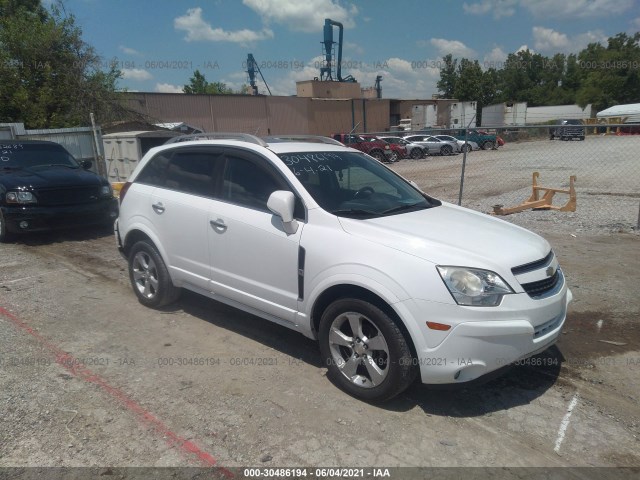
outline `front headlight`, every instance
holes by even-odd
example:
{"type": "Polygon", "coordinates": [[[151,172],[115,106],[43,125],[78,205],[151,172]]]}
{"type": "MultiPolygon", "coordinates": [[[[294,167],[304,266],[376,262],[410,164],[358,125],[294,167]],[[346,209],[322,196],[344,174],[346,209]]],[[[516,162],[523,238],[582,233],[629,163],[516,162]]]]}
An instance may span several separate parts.
{"type": "Polygon", "coordinates": [[[7,204],[33,204],[37,203],[37,199],[31,192],[15,191],[11,191],[6,193],[5,198],[7,204]]]}
{"type": "Polygon", "coordinates": [[[500,304],[503,296],[514,292],[502,278],[494,272],[486,270],[452,266],[437,266],[438,271],[446,286],[455,300],[460,305],[471,306],[496,306],[500,304]]]}
{"type": "Polygon", "coordinates": [[[101,196],[106,197],[111,197],[113,194],[113,190],[111,186],[112,185],[105,185],[101,187],[101,191],[100,192],[101,196]]]}

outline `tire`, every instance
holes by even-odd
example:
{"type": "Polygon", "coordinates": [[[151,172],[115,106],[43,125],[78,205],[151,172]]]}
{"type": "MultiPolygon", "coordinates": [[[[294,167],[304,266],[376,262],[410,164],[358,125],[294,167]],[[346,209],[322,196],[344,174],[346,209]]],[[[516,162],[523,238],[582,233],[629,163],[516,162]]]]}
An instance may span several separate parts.
{"type": "Polygon", "coordinates": [[[393,163],[393,162],[397,162],[399,159],[399,157],[397,153],[396,152],[392,152],[390,158],[389,156],[389,161],[393,163]]]}
{"type": "Polygon", "coordinates": [[[495,145],[493,141],[487,140],[489,141],[485,141],[482,145],[482,149],[484,150],[488,150],[493,149],[495,145]]]}
{"type": "Polygon", "coordinates": [[[181,289],[175,287],[172,282],[169,273],[163,260],[156,248],[150,241],[142,240],[134,244],[130,252],[128,261],[130,281],[134,291],[140,302],[144,305],[151,308],[158,308],[175,302],[180,295],[181,289]]]}
{"type": "Polygon", "coordinates": [[[410,154],[410,157],[413,159],[419,159],[424,158],[424,151],[420,148],[413,148],[410,154]]]}
{"type": "Polygon", "coordinates": [[[374,150],[370,152],[369,155],[374,158],[380,162],[384,162],[385,161],[385,157],[384,153],[380,150],[374,150]]]}
{"type": "Polygon", "coordinates": [[[471,151],[472,149],[470,145],[466,144],[461,147],[461,152],[463,153],[467,153],[471,151]]]}
{"type": "Polygon", "coordinates": [[[371,402],[384,402],[401,393],[414,381],[417,372],[407,340],[397,324],[382,310],[368,302],[358,299],[347,298],[337,300],[328,306],[321,318],[319,330],[320,351],[324,362],[328,369],[327,376],[337,387],[355,397],[371,402]]]}
{"type": "Polygon", "coordinates": [[[441,155],[451,155],[453,151],[453,148],[449,145],[443,145],[440,150],[441,155]]]}
{"type": "Polygon", "coordinates": [[[0,211],[0,243],[4,243],[8,241],[10,236],[10,235],[7,231],[6,223],[3,216],[2,211],[0,211]]]}

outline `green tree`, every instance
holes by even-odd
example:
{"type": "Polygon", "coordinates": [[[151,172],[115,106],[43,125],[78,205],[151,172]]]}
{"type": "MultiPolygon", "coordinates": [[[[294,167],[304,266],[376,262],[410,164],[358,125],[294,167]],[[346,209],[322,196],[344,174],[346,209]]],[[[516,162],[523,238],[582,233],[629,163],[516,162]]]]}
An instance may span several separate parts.
{"type": "Polygon", "coordinates": [[[590,44],[578,54],[578,65],[580,72],[580,85],[576,93],[576,99],[579,105],[583,107],[591,102],[596,110],[604,109],[616,104],[637,102],[640,97],[640,32],[630,36],[625,33],[620,33],[608,39],[608,43],[606,47],[598,43],[590,44]]]}
{"type": "Polygon", "coordinates": [[[195,70],[193,75],[190,79],[188,84],[183,86],[183,92],[187,94],[231,94],[235,92],[223,82],[208,82],[203,74],[199,70],[195,70]]]}
{"type": "Polygon", "coordinates": [[[442,58],[443,65],[440,71],[440,78],[437,84],[438,90],[444,98],[454,98],[455,85],[458,77],[458,59],[453,59],[452,54],[448,54],[442,58]]]}
{"type": "Polygon", "coordinates": [[[0,0],[0,103],[0,120],[7,122],[24,122],[28,128],[56,128],[82,125],[89,123],[89,113],[94,112],[99,122],[109,121],[120,115],[123,110],[116,97],[117,82],[122,73],[113,65],[104,68],[101,60],[92,47],[82,40],[82,31],[75,23],[73,15],[67,14],[62,3],[55,4],[49,11],[44,8],[39,0],[0,0]]]}

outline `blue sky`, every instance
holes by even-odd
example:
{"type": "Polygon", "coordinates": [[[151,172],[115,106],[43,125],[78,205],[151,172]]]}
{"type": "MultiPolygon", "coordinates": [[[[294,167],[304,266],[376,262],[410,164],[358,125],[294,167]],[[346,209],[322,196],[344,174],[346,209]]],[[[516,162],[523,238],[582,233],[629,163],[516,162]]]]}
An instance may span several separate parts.
{"type": "MultiPolygon", "coordinates": [[[[606,42],[606,38],[620,32],[634,33],[640,29],[640,0],[444,0],[438,1],[402,0],[118,0],[64,0],[67,11],[73,13],[86,41],[93,46],[105,61],[116,59],[124,75],[118,86],[134,91],[178,92],[198,68],[210,82],[220,81],[237,90],[247,82],[246,57],[251,52],[262,67],[262,72],[273,93],[279,95],[295,95],[295,82],[319,76],[323,20],[329,18],[344,23],[343,76],[351,74],[365,87],[373,86],[376,75],[382,75],[383,98],[430,98],[436,91],[439,61],[446,54],[480,60],[481,65],[500,65],[508,53],[524,48],[546,55],[577,52],[591,42],[606,42]]],[[[259,83],[260,93],[267,92],[259,83]]]]}

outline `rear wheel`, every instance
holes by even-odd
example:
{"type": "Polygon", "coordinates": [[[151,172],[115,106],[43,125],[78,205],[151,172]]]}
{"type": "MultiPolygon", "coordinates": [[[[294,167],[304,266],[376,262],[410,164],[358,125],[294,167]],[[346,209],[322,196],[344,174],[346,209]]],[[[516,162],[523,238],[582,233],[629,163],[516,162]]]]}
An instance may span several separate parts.
{"type": "Polygon", "coordinates": [[[140,302],[146,306],[153,308],[158,308],[172,303],[176,301],[180,295],[181,290],[175,287],[172,282],[166,266],[162,258],[153,244],[146,240],[141,240],[134,244],[129,255],[129,270],[130,280],[134,291],[140,302]]]}
{"type": "Polygon", "coordinates": [[[328,370],[327,376],[337,386],[353,396],[370,401],[382,402],[390,399],[405,390],[414,380],[417,372],[407,340],[397,324],[382,310],[370,303],[359,299],[346,298],[334,301],[322,315],[319,331],[320,350],[328,370]]]}

